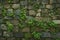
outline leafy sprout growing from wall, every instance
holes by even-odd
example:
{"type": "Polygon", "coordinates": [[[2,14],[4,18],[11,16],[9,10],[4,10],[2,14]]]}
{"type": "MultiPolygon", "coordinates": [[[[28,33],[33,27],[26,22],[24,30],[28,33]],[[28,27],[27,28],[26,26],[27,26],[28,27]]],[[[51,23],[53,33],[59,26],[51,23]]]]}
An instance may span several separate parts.
{"type": "Polygon", "coordinates": [[[36,39],[40,39],[41,35],[41,33],[35,31],[33,32],[32,33],[33,37],[36,39]]]}
{"type": "Polygon", "coordinates": [[[14,26],[10,21],[6,21],[7,29],[10,33],[12,31],[14,26]]]}

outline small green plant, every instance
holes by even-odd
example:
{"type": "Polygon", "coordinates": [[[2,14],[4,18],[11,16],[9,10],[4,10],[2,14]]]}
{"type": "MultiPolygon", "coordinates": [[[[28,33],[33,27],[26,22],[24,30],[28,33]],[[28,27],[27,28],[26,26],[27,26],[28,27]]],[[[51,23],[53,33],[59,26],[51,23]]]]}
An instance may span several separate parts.
{"type": "Polygon", "coordinates": [[[40,39],[41,35],[41,33],[35,31],[33,32],[32,33],[33,37],[36,39],[40,39]]]}
{"type": "Polygon", "coordinates": [[[40,21],[38,21],[37,25],[38,27],[44,29],[42,30],[47,30],[49,27],[46,22],[40,21]]]}
{"type": "Polygon", "coordinates": [[[48,24],[50,27],[56,28],[57,24],[51,21],[49,21],[48,24]]]}
{"type": "Polygon", "coordinates": [[[26,9],[22,8],[24,9],[21,9],[21,11],[19,17],[21,21],[25,20],[26,18],[26,9]]]}
{"type": "Polygon", "coordinates": [[[15,16],[14,13],[11,13],[7,14],[7,16],[14,17],[15,16]]]}
{"type": "Polygon", "coordinates": [[[2,14],[5,18],[6,14],[6,9],[3,8],[2,10],[2,14]]]}
{"type": "Polygon", "coordinates": [[[27,25],[31,27],[35,27],[36,26],[36,22],[35,19],[29,19],[31,20],[27,21],[27,25]]]}
{"type": "Polygon", "coordinates": [[[25,27],[26,26],[22,23],[19,23],[18,25],[20,29],[21,27],[21,29],[25,27]]]}
{"type": "Polygon", "coordinates": [[[14,26],[13,25],[11,22],[7,21],[6,20],[7,29],[10,33],[12,31],[14,26]]]}

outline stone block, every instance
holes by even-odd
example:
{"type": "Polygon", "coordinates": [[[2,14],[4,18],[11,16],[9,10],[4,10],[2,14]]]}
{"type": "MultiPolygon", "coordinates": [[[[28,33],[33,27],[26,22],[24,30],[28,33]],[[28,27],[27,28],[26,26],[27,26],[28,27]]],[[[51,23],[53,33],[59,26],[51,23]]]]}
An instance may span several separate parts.
{"type": "Polygon", "coordinates": [[[33,10],[29,10],[29,15],[34,16],[36,15],[36,12],[33,10]]]}
{"type": "Polygon", "coordinates": [[[23,33],[21,32],[16,32],[18,33],[14,33],[14,37],[22,38],[23,37],[23,33]]]}
{"type": "Polygon", "coordinates": [[[20,4],[13,4],[12,7],[13,8],[15,9],[20,8],[20,4]]]}
{"type": "Polygon", "coordinates": [[[60,24],[60,20],[53,20],[54,23],[59,24],[60,24]]]}
{"type": "Polygon", "coordinates": [[[22,32],[30,32],[30,28],[26,27],[22,29],[22,32]]]}

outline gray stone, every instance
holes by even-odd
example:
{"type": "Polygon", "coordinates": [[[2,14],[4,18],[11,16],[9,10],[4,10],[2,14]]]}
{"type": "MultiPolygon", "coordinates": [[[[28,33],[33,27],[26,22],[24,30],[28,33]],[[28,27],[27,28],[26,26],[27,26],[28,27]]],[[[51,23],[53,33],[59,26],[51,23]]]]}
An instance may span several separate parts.
{"type": "Polygon", "coordinates": [[[0,31],[0,36],[2,36],[2,31],[0,31]]]}
{"type": "Polygon", "coordinates": [[[3,19],[0,19],[0,23],[3,23],[3,19]]]}
{"type": "Polygon", "coordinates": [[[40,4],[40,8],[46,8],[46,5],[44,4],[40,4]]]}
{"type": "Polygon", "coordinates": [[[7,30],[7,28],[5,24],[1,24],[1,29],[3,30],[7,30]]]}
{"type": "Polygon", "coordinates": [[[5,15],[4,19],[14,19],[12,17],[6,16],[5,15]]]}
{"type": "Polygon", "coordinates": [[[46,8],[51,9],[53,8],[52,5],[46,5],[46,8]]]}
{"type": "Polygon", "coordinates": [[[15,38],[13,37],[11,38],[7,38],[7,40],[15,40],[15,38]]]}
{"type": "Polygon", "coordinates": [[[33,10],[29,10],[29,15],[34,16],[36,15],[36,12],[33,10]]]}
{"type": "Polygon", "coordinates": [[[9,15],[14,14],[13,9],[8,9],[7,12],[7,16],[11,16],[9,15]]]}
{"type": "Polygon", "coordinates": [[[30,28],[26,27],[24,28],[23,28],[22,32],[30,32],[30,28]]]}
{"type": "Polygon", "coordinates": [[[57,20],[60,20],[60,14],[58,17],[57,15],[55,19],[57,20]]]}
{"type": "Polygon", "coordinates": [[[53,20],[54,23],[59,24],[60,24],[60,20],[53,20]]]}
{"type": "Polygon", "coordinates": [[[29,4],[28,9],[32,9],[32,5],[31,7],[29,4]]]}
{"type": "Polygon", "coordinates": [[[19,21],[17,19],[14,19],[10,20],[13,25],[18,25],[19,21]]]}
{"type": "Polygon", "coordinates": [[[43,10],[39,9],[37,11],[38,13],[42,11],[43,10]]]}
{"type": "Polygon", "coordinates": [[[58,3],[60,3],[60,0],[57,0],[58,3]]]}
{"type": "Polygon", "coordinates": [[[18,32],[19,31],[19,27],[15,25],[13,29],[13,32],[18,32]]]}
{"type": "Polygon", "coordinates": [[[42,4],[48,4],[49,0],[42,0],[42,4]]]}
{"type": "Polygon", "coordinates": [[[56,8],[60,7],[60,4],[56,4],[56,6],[55,4],[56,8]]]}
{"type": "Polygon", "coordinates": [[[14,11],[15,15],[20,15],[20,9],[18,9],[14,11]]]}
{"type": "Polygon", "coordinates": [[[36,16],[36,17],[40,17],[41,15],[41,13],[37,13],[36,16]]]}
{"type": "Polygon", "coordinates": [[[14,4],[13,3],[12,8],[16,9],[20,7],[20,4],[14,4]]]}
{"type": "Polygon", "coordinates": [[[9,13],[13,13],[13,9],[8,9],[7,11],[8,15],[9,13]]]}
{"type": "Polygon", "coordinates": [[[11,5],[8,4],[4,5],[4,8],[8,8],[7,9],[11,7],[9,6],[11,5]]]}
{"type": "Polygon", "coordinates": [[[55,37],[58,38],[60,38],[60,32],[58,33],[57,33],[55,37]]]}
{"type": "Polygon", "coordinates": [[[6,38],[2,37],[1,36],[0,40],[6,40],[6,38]]]}
{"type": "Polygon", "coordinates": [[[17,0],[13,0],[12,3],[19,3],[21,1],[17,0]]]}
{"type": "Polygon", "coordinates": [[[21,1],[20,4],[23,5],[27,5],[27,1],[21,1]]]}
{"type": "Polygon", "coordinates": [[[58,3],[57,0],[50,0],[50,4],[54,4],[58,3]]]}
{"type": "Polygon", "coordinates": [[[14,37],[21,37],[22,38],[23,37],[23,33],[21,32],[17,32],[19,33],[14,33],[14,37]]]}
{"type": "Polygon", "coordinates": [[[48,32],[42,32],[42,37],[51,37],[51,34],[48,32]]]}
{"type": "Polygon", "coordinates": [[[10,36],[7,31],[4,31],[3,34],[4,37],[10,37],[10,36]]]}

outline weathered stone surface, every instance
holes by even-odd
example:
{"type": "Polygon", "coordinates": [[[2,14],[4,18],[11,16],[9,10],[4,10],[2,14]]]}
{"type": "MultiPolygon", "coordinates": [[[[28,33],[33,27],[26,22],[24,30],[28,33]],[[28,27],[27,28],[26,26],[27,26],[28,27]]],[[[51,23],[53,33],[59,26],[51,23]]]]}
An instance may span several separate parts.
{"type": "Polygon", "coordinates": [[[57,33],[55,37],[58,38],[60,38],[60,32],[58,33],[57,33]]]}
{"type": "Polygon", "coordinates": [[[4,5],[4,8],[8,8],[7,9],[11,7],[9,6],[11,5],[8,4],[4,5]]]}
{"type": "Polygon", "coordinates": [[[42,17],[35,17],[35,19],[39,21],[40,19],[41,21],[42,17]]]}
{"type": "Polygon", "coordinates": [[[2,35],[2,31],[0,31],[0,38],[2,35]]]}
{"type": "Polygon", "coordinates": [[[0,40],[6,40],[6,38],[2,37],[1,36],[0,40]]]}
{"type": "Polygon", "coordinates": [[[60,15],[58,16],[56,16],[56,20],[60,20],[60,15]]]}
{"type": "Polygon", "coordinates": [[[13,13],[13,9],[8,9],[7,12],[7,14],[12,13],[13,13]]]}
{"type": "Polygon", "coordinates": [[[18,25],[19,21],[17,19],[14,19],[10,20],[13,25],[18,25]]]}
{"type": "Polygon", "coordinates": [[[20,4],[23,5],[27,5],[27,1],[21,1],[20,4]]]}
{"type": "Polygon", "coordinates": [[[47,14],[48,14],[48,11],[50,10],[46,9],[42,9],[41,13],[42,11],[42,15],[47,14]]]}
{"type": "Polygon", "coordinates": [[[0,19],[0,23],[3,23],[3,19],[0,19]]]}
{"type": "Polygon", "coordinates": [[[3,34],[4,37],[10,37],[10,36],[7,31],[4,31],[3,34]]]}
{"type": "Polygon", "coordinates": [[[19,3],[21,1],[19,0],[13,0],[12,3],[19,3]]]}
{"type": "Polygon", "coordinates": [[[38,8],[37,12],[41,12],[43,10],[39,9],[38,8]]]}
{"type": "Polygon", "coordinates": [[[54,3],[58,3],[57,2],[56,0],[50,0],[50,4],[54,3]]]}
{"type": "Polygon", "coordinates": [[[57,0],[57,3],[60,3],[60,0],[57,0]]]}
{"type": "Polygon", "coordinates": [[[26,27],[24,28],[23,28],[22,32],[30,32],[30,28],[26,27]]]}
{"type": "Polygon", "coordinates": [[[42,4],[48,4],[49,0],[42,0],[42,4]]]}
{"type": "Polygon", "coordinates": [[[52,9],[52,5],[46,5],[46,8],[51,9],[52,9]]]}
{"type": "Polygon", "coordinates": [[[54,23],[59,24],[60,24],[60,20],[53,20],[54,23]]]}
{"type": "Polygon", "coordinates": [[[21,32],[17,32],[19,33],[14,33],[14,37],[21,37],[22,38],[23,37],[23,33],[21,32]]]}
{"type": "Polygon", "coordinates": [[[19,30],[18,26],[15,25],[13,29],[13,32],[18,32],[19,30]]]}
{"type": "Polygon", "coordinates": [[[20,9],[16,9],[18,10],[14,10],[15,15],[20,15],[20,9]]]}
{"type": "Polygon", "coordinates": [[[15,40],[14,36],[13,38],[7,38],[7,40],[15,40]]]}
{"type": "Polygon", "coordinates": [[[28,9],[32,9],[32,5],[31,7],[29,4],[28,9]]]}
{"type": "Polygon", "coordinates": [[[51,37],[51,34],[48,32],[42,32],[42,37],[51,37]]]}
{"type": "Polygon", "coordinates": [[[56,8],[60,7],[60,4],[56,4],[56,8]]]}
{"type": "Polygon", "coordinates": [[[1,24],[1,29],[3,30],[7,30],[7,28],[5,24],[1,24]]]}
{"type": "Polygon", "coordinates": [[[34,16],[36,15],[36,12],[33,10],[29,10],[29,15],[34,16]]]}
{"type": "Polygon", "coordinates": [[[12,8],[16,9],[20,7],[20,4],[14,4],[13,3],[12,8]]]}
{"type": "Polygon", "coordinates": [[[41,13],[37,13],[36,16],[36,17],[40,17],[41,15],[41,13]]]}

